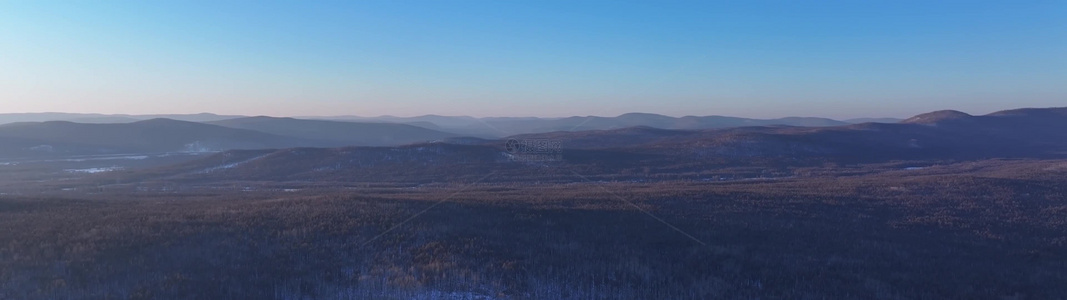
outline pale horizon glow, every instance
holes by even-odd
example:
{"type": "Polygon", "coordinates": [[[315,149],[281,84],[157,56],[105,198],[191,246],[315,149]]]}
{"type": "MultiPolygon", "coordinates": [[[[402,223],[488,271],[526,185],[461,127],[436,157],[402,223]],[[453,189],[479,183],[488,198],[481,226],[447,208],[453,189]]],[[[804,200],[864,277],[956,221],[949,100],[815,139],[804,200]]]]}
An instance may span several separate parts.
{"type": "Polygon", "coordinates": [[[634,112],[680,116],[718,115],[765,119],[795,116],[841,119],[868,117],[905,118],[934,110],[951,109],[977,115],[1013,108],[1066,106],[1067,90],[1067,2],[942,1],[861,1],[835,4],[776,1],[729,2],[413,1],[300,2],[120,1],[98,2],[0,1],[0,104],[0,113],[54,112],[116,114],[195,114],[295,116],[465,115],[479,117],[526,117],[613,116],[634,112]]]}

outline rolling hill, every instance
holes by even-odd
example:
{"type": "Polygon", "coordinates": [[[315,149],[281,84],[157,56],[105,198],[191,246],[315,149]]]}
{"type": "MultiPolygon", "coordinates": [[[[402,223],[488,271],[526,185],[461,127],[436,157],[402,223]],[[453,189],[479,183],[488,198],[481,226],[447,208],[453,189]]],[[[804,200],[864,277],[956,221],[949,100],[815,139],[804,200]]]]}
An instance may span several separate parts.
{"type": "Polygon", "coordinates": [[[570,174],[570,170],[580,170],[582,174],[611,175],[656,172],[701,172],[726,167],[750,166],[754,167],[819,166],[825,163],[883,163],[906,160],[939,161],[977,160],[995,158],[1067,158],[1067,134],[1060,128],[1067,128],[1067,117],[1062,116],[1062,109],[1034,109],[1030,110],[1000,112],[982,116],[973,116],[951,112],[937,112],[921,115],[898,124],[869,123],[829,127],[762,126],[707,130],[675,130],[646,127],[571,132],[567,131],[513,136],[507,139],[559,141],[563,148],[561,160],[532,164],[547,166],[540,168],[523,168],[531,164],[513,160],[515,154],[504,147],[505,140],[449,139],[444,142],[393,147],[353,147],[333,149],[289,149],[265,152],[229,152],[152,175],[166,177],[210,174],[214,180],[336,180],[373,181],[377,180],[412,181],[447,178],[473,178],[493,171],[502,173],[501,178],[545,178],[570,174]]]}
{"type": "Polygon", "coordinates": [[[316,141],[316,143],[303,146],[335,147],[350,146],[394,146],[406,144],[439,140],[457,136],[453,134],[405,124],[381,123],[365,123],[266,117],[261,116],[208,122],[209,124],[238,129],[253,130],[282,136],[297,137],[304,139],[316,141]]]}
{"type": "Polygon", "coordinates": [[[218,115],[209,113],[189,114],[164,114],[144,115],[110,114],[72,113],[50,113],[14,113],[0,114],[0,125],[5,124],[23,122],[38,122],[63,121],[79,123],[129,123],[146,120],[157,119],[169,119],[182,121],[199,122],[205,122],[237,118],[244,116],[224,115],[218,115]]]}
{"type": "Polygon", "coordinates": [[[271,149],[303,147],[384,146],[392,146],[450,138],[456,135],[410,125],[381,123],[360,123],[293,119],[289,118],[249,117],[204,123],[164,119],[155,119],[124,123],[77,123],[65,121],[31,122],[22,122],[0,125],[0,157],[10,158],[58,157],[69,156],[172,152],[204,152],[240,149],[271,149]]]}
{"type": "Polygon", "coordinates": [[[905,159],[1023,157],[1045,157],[1067,153],[1067,132],[1059,128],[1067,128],[1067,116],[1063,108],[1007,110],[982,116],[974,116],[954,111],[941,111],[922,114],[895,124],[868,123],[828,127],[760,126],[714,130],[678,131],[643,128],[577,132],[556,132],[513,136],[519,139],[551,139],[560,141],[568,148],[593,149],[623,148],[629,151],[674,154],[695,154],[701,157],[749,157],[762,156],[785,157],[826,157],[862,161],[893,159],[905,159]]]}
{"type": "MultiPolygon", "coordinates": [[[[415,142],[427,140],[423,138],[406,139],[406,135],[430,137],[444,133],[484,138],[498,138],[510,135],[562,131],[606,130],[642,126],[667,129],[695,130],[755,126],[785,125],[790,126],[837,126],[866,122],[893,123],[901,120],[889,118],[865,118],[840,121],[824,118],[813,118],[793,117],[774,119],[755,119],[720,116],[696,116],[674,117],[645,113],[629,113],[614,117],[580,116],[561,118],[515,117],[494,117],[478,118],[466,116],[451,116],[429,115],[414,117],[401,117],[389,116],[369,117],[347,116],[330,117],[312,116],[294,118],[300,120],[338,121],[349,123],[371,124],[376,123],[404,124],[431,130],[439,133],[418,133],[413,129],[390,129],[372,128],[371,130],[396,131],[396,141],[415,142]]],[[[145,115],[54,113],[18,113],[14,114],[0,114],[0,123],[63,121],[82,123],[130,123],[150,119],[163,118],[184,121],[222,124],[247,129],[253,125],[281,135],[292,135],[280,133],[304,133],[299,127],[339,128],[338,125],[303,123],[298,125],[292,118],[252,117],[204,113],[196,114],[167,114],[145,115]],[[268,120],[275,123],[290,122],[299,129],[280,129],[274,125],[266,124],[268,120]]],[[[395,144],[387,138],[345,136],[341,134],[324,135],[322,141],[343,141],[345,145],[388,145],[395,144]]]]}
{"type": "Polygon", "coordinates": [[[34,157],[136,153],[181,152],[201,152],[240,149],[287,148],[311,144],[315,142],[304,139],[274,135],[250,130],[236,129],[214,125],[166,119],[153,119],[129,123],[105,124],[86,124],[61,121],[14,123],[0,126],[0,140],[5,141],[0,147],[0,153],[9,157],[34,157]]]}
{"type": "Polygon", "coordinates": [[[851,123],[824,118],[814,118],[794,117],[774,119],[754,119],[720,116],[696,116],[674,117],[645,113],[630,113],[612,117],[586,116],[577,116],[561,118],[513,117],[499,117],[475,118],[464,116],[445,116],[431,115],[407,118],[390,116],[374,117],[334,117],[328,119],[370,122],[386,122],[412,124],[433,124],[442,130],[464,135],[486,138],[498,138],[511,135],[563,131],[607,130],[641,126],[665,129],[690,130],[756,126],[784,125],[791,126],[837,126],[846,125],[851,123]]]}

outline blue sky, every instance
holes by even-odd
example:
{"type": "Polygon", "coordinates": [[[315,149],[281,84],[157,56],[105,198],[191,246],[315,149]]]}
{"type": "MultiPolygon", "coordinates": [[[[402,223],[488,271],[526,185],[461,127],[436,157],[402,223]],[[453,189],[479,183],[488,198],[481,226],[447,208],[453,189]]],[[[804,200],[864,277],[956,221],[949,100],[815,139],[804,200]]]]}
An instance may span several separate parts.
{"type": "Polygon", "coordinates": [[[258,1],[15,1],[0,1],[0,112],[194,113],[199,112],[259,115],[412,115],[537,116],[614,115],[636,111],[676,115],[729,115],[764,118],[791,116],[861,117],[904,117],[936,109],[955,109],[977,114],[1018,107],[1067,106],[1067,2],[1061,1],[645,1],[258,1]]]}

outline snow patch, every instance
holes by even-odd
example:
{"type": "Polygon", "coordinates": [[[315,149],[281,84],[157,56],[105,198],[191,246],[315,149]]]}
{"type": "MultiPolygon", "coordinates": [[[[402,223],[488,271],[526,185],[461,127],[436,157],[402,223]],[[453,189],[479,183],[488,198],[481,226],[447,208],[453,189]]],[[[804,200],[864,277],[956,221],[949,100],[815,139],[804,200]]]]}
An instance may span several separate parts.
{"type": "Polygon", "coordinates": [[[201,174],[209,173],[220,170],[231,169],[246,163],[254,161],[265,157],[269,155],[263,155],[242,161],[232,163],[213,167],[205,169],[196,173],[201,174]]]}
{"type": "Polygon", "coordinates": [[[91,174],[109,172],[113,171],[122,170],[122,167],[96,167],[98,168],[75,169],[69,169],[63,170],[69,173],[80,173],[91,174]]]}
{"type": "Polygon", "coordinates": [[[53,146],[49,145],[40,145],[28,148],[28,149],[32,151],[47,152],[53,152],[55,151],[53,146]]]}
{"type": "Polygon", "coordinates": [[[919,140],[915,139],[910,139],[908,142],[908,147],[911,148],[922,148],[921,143],[920,145],[919,140]]]}
{"type": "Polygon", "coordinates": [[[123,156],[101,157],[79,158],[64,159],[60,161],[73,162],[80,162],[102,160],[143,160],[149,158],[149,156],[139,155],[133,156],[123,156]]]}
{"type": "Polygon", "coordinates": [[[181,152],[188,153],[196,153],[217,152],[204,145],[199,141],[195,141],[192,143],[186,144],[181,152]]]}

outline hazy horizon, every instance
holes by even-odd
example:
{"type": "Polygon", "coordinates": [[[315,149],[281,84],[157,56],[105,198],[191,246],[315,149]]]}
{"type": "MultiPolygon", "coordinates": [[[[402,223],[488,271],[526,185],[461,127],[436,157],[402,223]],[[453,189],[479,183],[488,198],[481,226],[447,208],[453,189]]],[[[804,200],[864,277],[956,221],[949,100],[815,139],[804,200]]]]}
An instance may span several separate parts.
{"type": "Polygon", "coordinates": [[[1051,107],[1007,107],[1000,109],[976,112],[950,108],[945,108],[919,112],[909,115],[859,115],[847,117],[834,117],[815,115],[787,115],[763,117],[757,117],[740,115],[718,114],[690,114],[686,115],[657,113],[645,111],[634,111],[617,114],[585,115],[575,114],[571,115],[565,114],[548,116],[526,115],[490,115],[486,116],[451,114],[441,114],[433,113],[406,115],[390,114],[367,115],[349,114],[301,115],[282,115],[252,114],[235,112],[231,113],[221,113],[201,111],[197,112],[181,112],[177,113],[157,112],[131,114],[127,113],[77,112],[57,111],[4,112],[0,110],[0,115],[9,114],[76,114],[110,116],[144,116],[167,115],[196,115],[203,114],[227,116],[257,117],[261,116],[281,118],[342,118],[349,117],[372,118],[390,117],[403,118],[410,118],[428,116],[490,118],[556,118],[579,117],[615,117],[626,114],[637,113],[655,114],[677,118],[692,116],[700,117],[711,116],[716,116],[758,119],[775,119],[795,117],[806,118],[825,118],[837,120],[890,118],[905,119],[921,114],[942,110],[956,110],[972,115],[983,115],[1000,111],[1025,108],[1052,108],[1051,107]]]}

